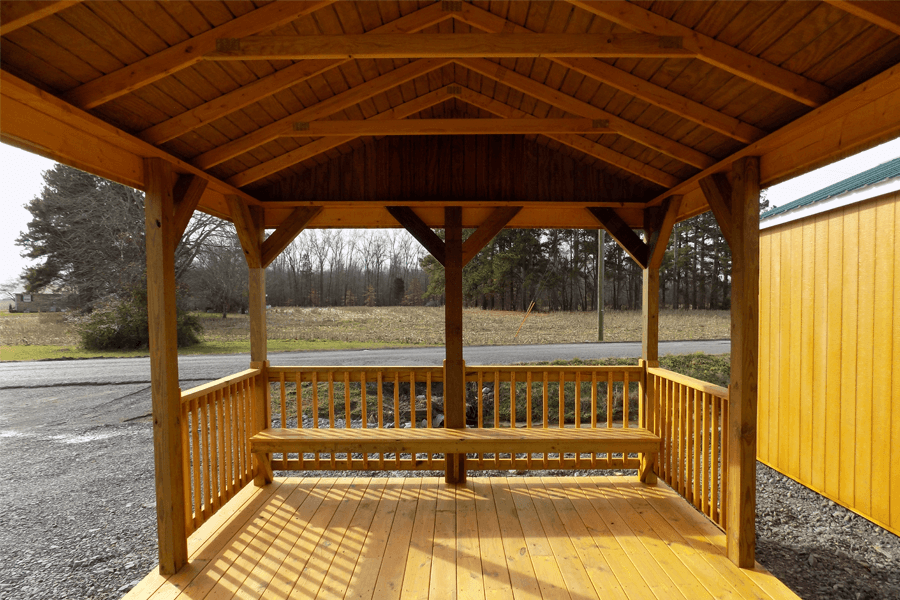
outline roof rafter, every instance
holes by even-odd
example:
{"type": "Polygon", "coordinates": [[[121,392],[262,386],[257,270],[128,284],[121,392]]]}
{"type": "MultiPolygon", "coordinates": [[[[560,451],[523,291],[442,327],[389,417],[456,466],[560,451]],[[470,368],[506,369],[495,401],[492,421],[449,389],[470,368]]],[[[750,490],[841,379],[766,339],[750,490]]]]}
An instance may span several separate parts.
{"type": "Polygon", "coordinates": [[[593,119],[605,119],[614,130],[621,135],[671,157],[693,166],[703,169],[715,164],[714,159],[694,149],[660,135],[587,103],[577,99],[486,59],[476,58],[456,60],[461,65],[494,80],[570,113],[593,119]]]}
{"type": "MultiPolygon", "coordinates": [[[[677,185],[681,180],[673,176],[583,137],[576,135],[544,134],[549,138],[652,182],[667,187],[677,185]]],[[[531,115],[495,99],[466,88],[462,87],[460,93],[461,100],[484,110],[505,118],[517,119],[526,118],[531,115]]]]}
{"type": "Polygon", "coordinates": [[[900,12],[895,4],[881,1],[863,1],[825,0],[830,4],[848,13],[863,19],[896,35],[900,35],[900,12]]]}
{"type": "Polygon", "coordinates": [[[0,3],[0,35],[4,35],[54,14],[80,2],[80,0],[67,0],[47,1],[22,0],[14,2],[6,2],[0,3]]]}
{"type": "MultiPolygon", "coordinates": [[[[140,133],[140,137],[153,144],[159,144],[177,137],[308,79],[337,67],[352,60],[346,57],[342,59],[320,61],[312,60],[298,62],[278,71],[149,128],[140,133]]],[[[450,18],[452,14],[443,10],[440,4],[432,4],[387,23],[367,33],[384,33],[415,32],[450,18]]]]}
{"type": "MultiPolygon", "coordinates": [[[[750,143],[766,135],[765,131],[677,94],[602,61],[592,58],[563,58],[557,57],[550,60],[641,99],[675,114],[730,137],[746,143],[750,143]]],[[[463,3],[461,11],[454,13],[454,18],[475,27],[492,32],[505,31],[523,33],[532,31],[469,3],[463,3]]]]}
{"type": "Polygon", "coordinates": [[[192,162],[197,167],[205,170],[275,139],[292,130],[296,121],[310,121],[328,116],[339,112],[373,96],[442,67],[451,61],[444,59],[421,59],[407,64],[366,82],[258,129],[242,137],[197,156],[192,162]]]}
{"type": "Polygon", "coordinates": [[[602,134],[614,132],[605,121],[580,118],[541,119],[535,118],[511,119],[452,118],[448,119],[369,119],[363,120],[295,122],[295,130],[286,135],[307,137],[350,136],[423,135],[458,135],[584,133],[602,134]]]}
{"type": "Polygon", "coordinates": [[[120,69],[91,81],[69,91],[63,97],[67,102],[84,109],[93,108],[154,82],[172,73],[190,66],[202,60],[204,55],[214,50],[217,39],[237,34],[258,33],[277,27],[330,4],[335,0],[317,0],[298,2],[274,2],[232,20],[120,69]]]}
{"type": "Polygon", "coordinates": [[[767,88],[811,107],[818,107],[831,99],[837,94],[830,88],[709,37],[643,8],[628,2],[573,0],[568,0],[571,4],[632,30],[670,36],[681,36],[685,48],[691,50],[697,58],[742,78],[767,88]]]}

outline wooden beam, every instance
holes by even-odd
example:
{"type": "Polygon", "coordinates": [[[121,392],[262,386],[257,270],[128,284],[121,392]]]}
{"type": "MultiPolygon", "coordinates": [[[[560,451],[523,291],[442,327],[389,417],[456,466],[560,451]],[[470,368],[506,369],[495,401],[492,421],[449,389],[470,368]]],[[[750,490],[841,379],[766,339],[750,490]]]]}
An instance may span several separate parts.
{"type": "Polygon", "coordinates": [[[830,4],[848,13],[865,20],[896,35],[900,35],[900,12],[896,3],[881,1],[863,1],[825,0],[830,4]]]}
{"type": "MultiPolygon", "coordinates": [[[[445,270],[445,337],[446,357],[444,363],[444,401],[445,429],[466,429],[466,421],[465,364],[463,358],[463,285],[462,274],[463,270],[462,257],[462,209],[458,207],[446,207],[444,211],[446,256],[444,264],[445,270]]],[[[454,484],[463,483],[466,479],[466,454],[446,454],[445,481],[454,484]]]]}
{"type": "Polygon", "coordinates": [[[224,195],[237,194],[250,204],[258,204],[258,200],[236,188],[157,148],[115,127],[4,71],[0,71],[0,140],[11,145],[140,190],[145,190],[144,157],[158,157],[171,164],[176,172],[199,176],[209,182],[197,209],[221,217],[227,217],[228,210],[224,195]]]}
{"type": "Polygon", "coordinates": [[[695,167],[706,168],[715,163],[714,159],[685,145],[681,144],[573,97],[486,59],[478,58],[457,59],[459,64],[480,74],[572,114],[593,119],[607,120],[611,128],[621,135],[695,167]]]}
{"type": "Polygon", "coordinates": [[[740,568],[753,568],[755,561],[756,474],[759,307],[759,160],[755,157],[744,157],[733,164],[732,190],[733,238],[731,308],[731,379],[728,402],[727,458],[726,547],[728,557],[740,568]]]}
{"type": "Polygon", "coordinates": [[[709,37],[634,4],[621,2],[569,0],[573,5],[634,31],[649,32],[659,35],[682,37],[684,47],[694,53],[698,59],[811,107],[817,107],[831,100],[837,94],[830,88],[709,37]]]}
{"type": "Polygon", "coordinates": [[[209,183],[206,179],[197,175],[180,175],[177,179],[173,193],[175,205],[174,222],[174,236],[176,244],[180,241],[199,202],[209,183]]]}
{"type": "Polygon", "coordinates": [[[78,3],[80,0],[41,1],[29,0],[19,0],[14,2],[8,1],[0,3],[0,35],[5,35],[22,27],[27,26],[39,20],[54,14],[78,3]]]}
{"type": "MultiPolygon", "coordinates": [[[[339,60],[307,61],[296,63],[190,110],[141,132],[140,137],[153,144],[160,144],[261,100],[269,96],[348,62],[349,58],[339,60]]],[[[451,13],[442,10],[440,4],[432,4],[396,19],[372,30],[368,34],[387,33],[415,32],[451,18],[451,13]]]]}
{"type": "Polygon", "coordinates": [[[230,36],[260,33],[290,22],[330,4],[334,0],[317,0],[305,2],[274,2],[239,17],[129,65],[77,87],[62,96],[67,102],[84,109],[90,109],[119,97],[199,62],[206,53],[214,51],[217,39],[230,36]]]}
{"type": "Polygon", "coordinates": [[[679,210],[682,196],[675,195],[668,198],[660,208],[662,215],[661,221],[658,226],[651,234],[647,243],[649,252],[648,267],[652,270],[654,269],[658,271],[664,259],[665,253],[679,210]]]}
{"type": "Polygon", "coordinates": [[[263,268],[268,267],[277,257],[315,217],[324,210],[320,207],[297,207],[291,213],[261,245],[261,263],[263,268]]]}
{"type": "Polygon", "coordinates": [[[158,535],[159,569],[163,575],[173,574],[187,563],[187,523],[190,513],[185,494],[185,448],[183,444],[181,398],[178,374],[175,273],[174,260],[174,202],[172,194],[173,180],[171,165],[158,158],[147,158],[145,166],[145,208],[148,311],[156,496],[158,535]]]}
{"type": "Polygon", "coordinates": [[[655,367],[659,366],[659,268],[644,268],[643,272],[642,287],[642,360],[647,361],[648,366],[655,367]]]}
{"type": "MultiPolygon", "coordinates": [[[[271,414],[270,387],[268,383],[267,328],[267,319],[265,277],[265,267],[261,264],[251,264],[248,258],[248,311],[250,330],[250,367],[260,369],[260,374],[252,387],[253,393],[253,421],[251,430],[254,434],[271,426],[271,414]]],[[[251,244],[259,254],[265,237],[264,223],[265,219],[262,207],[257,206],[249,207],[242,205],[246,210],[243,219],[249,218],[248,226],[251,244]]],[[[272,482],[271,471],[271,454],[257,453],[253,458],[256,463],[254,482],[258,487],[272,482]]]]}
{"type": "Polygon", "coordinates": [[[644,269],[648,268],[649,248],[638,236],[630,226],[618,215],[614,209],[606,208],[590,207],[589,210],[603,227],[631,257],[636,262],[644,269]]]}
{"type": "MultiPolygon", "coordinates": [[[[760,129],[640,78],[600,60],[592,58],[551,58],[554,62],[655,105],[668,111],[730,137],[749,144],[764,136],[766,132],[760,129]]],[[[461,10],[453,14],[455,19],[488,32],[530,33],[532,31],[469,3],[463,3],[461,10]]]]}
{"type": "Polygon", "coordinates": [[[732,187],[724,173],[715,173],[699,180],[699,185],[718,223],[720,230],[728,245],[732,248],[732,222],[731,205],[732,187]]]}
{"type": "Polygon", "coordinates": [[[562,34],[531,33],[451,34],[436,33],[425,36],[409,36],[402,34],[358,34],[291,36],[256,36],[218,40],[216,51],[205,54],[205,60],[264,60],[341,59],[349,57],[353,59],[403,59],[476,57],[499,58],[532,57],[602,57],[606,58],[637,57],[678,58],[691,57],[692,53],[684,50],[679,37],[661,37],[643,34],[627,34],[623,35],[566,33],[562,34]]]}
{"type": "Polygon", "coordinates": [[[445,59],[425,59],[414,61],[295,113],[256,130],[242,137],[200,155],[192,161],[195,166],[205,170],[291,132],[296,121],[313,121],[336,113],[394,87],[440,68],[450,62],[445,59]]]}
{"type": "MultiPolygon", "coordinates": [[[[668,188],[678,184],[681,180],[632,158],[614,151],[602,145],[577,135],[544,134],[549,138],[652,182],[668,188]]],[[[531,115],[497,100],[461,86],[459,98],[463,101],[484,110],[505,118],[525,119],[531,115]]]]}
{"type": "MultiPolygon", "coordinates": [[[[266,162],[236,174],[228,179],[229,183],[238,187],[242,187],[271,175],[355,139],[355,136],[321,138],[266,162]]],[[[367,121],[394,120],[401,119],[419,112],[446,100],[451,97],[448,91],[448,85],[369,118],[367,121]]]]}
{"type": "Polygon", "coordinates": [[[424,135],[477,135],[510,134],[584,133],[601,134],[614,132],[605,121],[577,118],[542,119],[534,118],[510,119],[458,118],[442,119],[398,119],[296,122],[291,135],[306,137],[349,136],[424,135]]]}
{"type": "Polygon", "coordinates": [[[257,233],[259,228],[252,214],[248,205],[243,202],[240,197],[227,194],[226,198],[229,208],[230,215],[243,250],[249,269],[261,268],[261,242],[257,233]]]}
{"type": "Polygon", "coordinates": [[[495,209],[492,213],[465,241],[462,246],[462,266],[465,267],[498,233],[520,212],[522,207],[500,207],[495,209]]]}
{"type": "Polygon", "coordinates": [[[411,208],[403,206],[387,206],[387,210],[396,221],[402,226],[441,264],[446,266],[445,242],[438,237],[431,228],[426,225],[422,220],[411,208]]]}

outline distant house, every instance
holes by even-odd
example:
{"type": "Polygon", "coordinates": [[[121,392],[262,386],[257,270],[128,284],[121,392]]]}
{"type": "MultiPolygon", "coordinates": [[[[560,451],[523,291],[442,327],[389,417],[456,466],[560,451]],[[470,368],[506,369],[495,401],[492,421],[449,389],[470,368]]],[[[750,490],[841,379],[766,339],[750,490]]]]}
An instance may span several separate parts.
{"type": "Polygon", "coordinates": [[[760,290],[758,458],[766,464],[900,535],[900,159],[895,159],[761,215],[760,225],[760,290]]]}
{"type": "Polygon", "coordinates": [[[69,295],[65,294],[41,294],[17,293],[15,296],[15,303],[10,305],[10,311],[15,312],[25,313],[34,312],[56,312],[68,309],[71,305],[71,299],[69,295]]]}

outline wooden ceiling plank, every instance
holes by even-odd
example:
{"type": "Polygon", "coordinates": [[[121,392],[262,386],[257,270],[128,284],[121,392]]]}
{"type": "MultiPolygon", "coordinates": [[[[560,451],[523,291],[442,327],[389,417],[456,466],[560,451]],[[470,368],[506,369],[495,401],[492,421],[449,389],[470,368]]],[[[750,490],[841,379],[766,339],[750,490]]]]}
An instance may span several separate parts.
{"type": "MultiPolygon", "coordinates": [[[[272,74],[226,94],[141,132],[140,137],[153,144],[159,144],[177,137],[292,86],[346,63],[352,59],[346,58],[338,60],[318,61],[305,61],[293,64],[272,74]]],[[[450,18],[451,14],[441,10],[440,5],[433,4],[378,27],[369,33],[384,33],[415,32],[450,18]]]]}
{"type": "Polygon", "coordinates": [[[445,265],[445,258],[446,254],[444,241],[439,238],[434,232],[410,207],[402,206],[388,206],[386,208],[393,218],[411,234],[440,264],[445,265]]]}
{"type": "Polygon", "coordinates": [[[676,37],[662,37],[645,34],[608,35],[600,34],[556,34],[475,33],[471,34],[430,34],[426,36],[408,36],[404,34],[356,34],[301,36],[253,36],[238,38],[220,38],[216,51],[204,55],[204,60],[269,60],[340,59],[349,57],[355,59],[398,59],[480,57],[501,58],[569,56],[574,57],[688,57],[692,54],[681,48],[680,40],[676,37]]]}
{"type": "Polygon", "coordinates": [[[593,119],[605,119],[618,134],[693,166],[704,169],[716,163],[713,158],[693,149],[603,110],[536,81],[528,77],[507,69],[489,60],[480,58],[468,58],[455,61],[463,66],[503,84],[570,113],[593,119]]]}
{"type": "Polygon", "coordinates": [[[900,35],[900,11],[895,3],[889,2],[868,0],[864,1],[825,0],[830,4],[848,13],[865,20],[896,35],[900,35]]]}
{"type": "Polygon", "coordinates": [[[650,269],[658,269],[661,267],[669,240],[680,209],[680,205],[683,197],[679,195],[670,196],[661,206],[662,218],[660,225],[650,236],[648,264],[650,269]]]}
{"type": "Polygon", "coordinates": [[[229,194],[225,196],[230,215],[243,250],[249,268],[262,268],[261,246],[258,233],[259,229],[248,205],[238,196],[229,194]]]}
{"type": "Polygon", "coordinates": [[[31,0],[20,0],[15,2],[9,1],[0,3],[0,35],[5,35],[22,27],[27,26],[39,20],[54,14],[78,3],[80,0],[39,1],[31,0]]]}
{"type": "MultiPolygon", "coordinates": [[[[319,139],[239,173],[229,178],[230,184],[240,188],[304,161],[353,140],[359,136],[354,135],[342,137],[328,137],[319,139]]],[[[450,97],[448,90],[449,85],[397,106],[392,109],[371,117],[367,121],[393,120],[405,118],[440,103],[450,97]]]]}
{"type": "Polygon", "coordinates": [[[199,202],[209,183],[206,179],[197,175],[185,174],[178,177],[173,193],[174,205],[174,240],[180,241],[194,212],[198,206],[199,202]]]}
{"type": "Polygon", "coordinates": [[[205,54],[215,49],[217,39],[231,35],[263,32],[289,22],[329,4],[334,0],[317,0],[304,2],[274,2],[225,23],[130,65],[84,84],[66,93],[64,99],[74,105],[84,109],[93,108],[163,78],[172,73],[192,65],[201,60],[205,54]]]}
{"type": "Polygon", "coordinates": [[[823,85],[704,35],[634,4],[625,2],[574,0],[567,0],[573,4],[594,14],[635,31],[682,37],[685,48],[694,52],[697,58],[740,77],[753,82],[811,107],[818,107],[835,97],[836,92],[823,85]]]}
{"type": "Polygon", "coordinates": [[[266,238],[261,247],[261,268],[267,268],[284,250],[309,224],[312,220],[322,212],[323,208],[319,206],[314,207],[299,207],[293,210],[272,233],[266,238]]]}
{"type": "Polygon", "coordinates": [[[462,253],[462,266],[465,267],[498,233],[522,210],[522,206],[512,206],[510,207],[500,207],[494,210],[488,218],[463,242],[462,253]]]}
{"type": "MultiPolygon", "coordinates": [[[[600,160],[634,174],[644,179],[666,187],[671,187],[678,184],[681,180],[671,175],[594,142],[578,135],[570,135],[544,134],[550,139],[554,140],[600,160]]],[[[467,103],[507,119],[517,119],[530,117],[527,113],[465,87],[460,88],[460,99],[467,103]]]]}
{"type": "Polygon", "coordinates": [[[603,227],[633,260],[639,264],[643,269],[647,269],[649,264],[649,247],[620,216],[616,213],[615,209],[598,207],[589,207],[588,209],[603,227]]]}
{"type": "Polygon", "coordinates": [[[599,134],[615,132],[602,121],[578,118],[540,119],[532,118],[514,119],[453,118],[431,118],[427,119],[360,120],[297,122],[294,131],[287,134],[296,137],[348,136],[421,135],[477,135],[500,134],[585,133],[599,134]]]}
{"type": "MultiPolygon", "coordinates": [[[[554,62],[662,108],[670,112],[745,143],[750,143],[767,135],[765,131],[675,93],[607,63],[593,58],[552,58],[554,62]]],[[[515,33],[529,33],[530,30],[506,20],[484,9],[465,2],[461,11],[454,14],[454,18],[489,32],[509,31],[515,33]]]]}
{"type": "Polygon", "coordinates": [[[277,138],[293,130],[296,121],[311,121],[334,114],[405,82],[442,67],[450,61],[446,59],[422,59],[407,64],[358,86],[354,87],[311,106],[274,122],[233,141],[213,149],[198,156],[191,162],[198,167],[205,170],[253,149],[277,138]]]}
{"type": "Polygon", "coordinates": [[[717,221],[722,234],[730,248],[731,246],[731,229],[732,225],[731,204],[731,185],[724,173],[715,173],[699,180],[699,185],[717,221]]]}

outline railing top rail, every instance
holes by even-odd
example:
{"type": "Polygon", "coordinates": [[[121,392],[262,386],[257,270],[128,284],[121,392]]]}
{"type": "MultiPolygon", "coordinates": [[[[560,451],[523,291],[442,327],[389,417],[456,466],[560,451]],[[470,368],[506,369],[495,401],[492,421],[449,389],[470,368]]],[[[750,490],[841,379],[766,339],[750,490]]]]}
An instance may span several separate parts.
{"type": "Polygon", "coordinates": [[[323,373],[332,372],[346,373],[344,372],[359,373],[369,373],[388,372],[392,373],[397,372],[442,372],[442,366],[342,366],[299,366],[295,365],[291,366],[270,365],[268,368],[269,374],[276,373],[315,372],[323,373]]]}
{"type": "Polygon", "coordinates": [[[181,399],[182,403],[195,399],[233,384],[260,375],[260,369],[248,369],[190,389],[182,392],[181,399]]]}
{"type": "Polygon", "coordinates": [[[656,376],[690,387],[699,391],[723,398],[728,398],[728,389],[724,387],[716,385],[662,368],[651,367],[647,369],[648,374],[656,376]]]}
{"type": "Polygon", "coordinates": [[[638,365],[470,365],[466,364],[466,371],[534,372],[545,372],[556,373],[563,372],[567,373],[576,372],[614,372],[643,373],[643,367],[638,365]]]}

